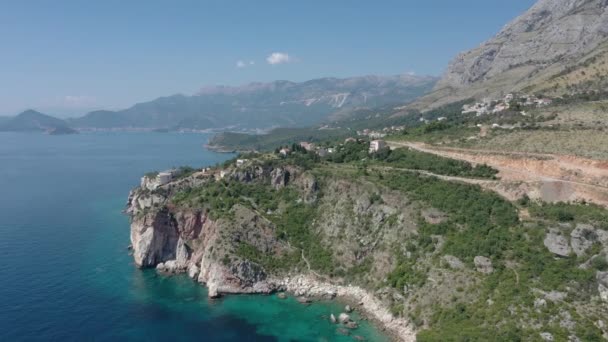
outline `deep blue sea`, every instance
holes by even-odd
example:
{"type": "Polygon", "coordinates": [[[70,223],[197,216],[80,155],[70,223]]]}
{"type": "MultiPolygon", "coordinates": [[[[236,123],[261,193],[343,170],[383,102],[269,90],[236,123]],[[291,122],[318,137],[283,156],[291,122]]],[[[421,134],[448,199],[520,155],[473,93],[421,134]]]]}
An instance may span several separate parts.
{"type": "MultiPolygon", "coordinates": [[[[0,133],[0,341],[240,341],[352,341],[352,337],[341,336],[324,316],[339,313],[342,306],[334,302],[302,306],[293,299],[281,300],[273,296],[232,296],[217,300],[207,300],[206,289],[186,277],[168,277],[157,275],[155,271],[136,269],[127,250],[129,243],[129,221],[122,212],[129,191],[145,172],[184,165],[201,166],[213,165],[232,156],[203,150],[208,136],[200,134],[124,133],[88,133],[64,136],[52,136],[40,134],[0,133]]],[[[354,334],[365,336],[369,341],[386,340],[371,325],[364,323],[354,334]]]]}

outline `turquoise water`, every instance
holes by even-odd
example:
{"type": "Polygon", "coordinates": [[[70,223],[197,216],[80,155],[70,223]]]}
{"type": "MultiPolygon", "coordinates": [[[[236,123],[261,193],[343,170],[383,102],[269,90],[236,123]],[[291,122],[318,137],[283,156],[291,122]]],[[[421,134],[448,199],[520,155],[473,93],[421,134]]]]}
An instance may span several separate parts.
{"type": "MultiPolygon", "coordinates": [[[[139,270],[134,266],[126,248],[129,243],[129,226],[127,217],[122,213],[128,192],[145,172],[183,165],[207,166],[225,160],[229,155],[212,153],[201,148],[208,136],[193,134],[123,133],[93,133],[65,136],[0,133],[0,301],[0,341],[81,341],[85,340],[208,341],[352,341],[352,337],[340,336],[326,318],[331,313],[339,313],[342,306],[335,302],[321,303],[304,306],[291,299],[281,300],[273,296],[232,296],[217,300],[207,300],[205,288],[185,277],[166,277],[157,275],[153,270],[139,270]]],[[[386,340],[371,325],[364,323],[354,334],[365,336],[370,341],[386,340]]]]}

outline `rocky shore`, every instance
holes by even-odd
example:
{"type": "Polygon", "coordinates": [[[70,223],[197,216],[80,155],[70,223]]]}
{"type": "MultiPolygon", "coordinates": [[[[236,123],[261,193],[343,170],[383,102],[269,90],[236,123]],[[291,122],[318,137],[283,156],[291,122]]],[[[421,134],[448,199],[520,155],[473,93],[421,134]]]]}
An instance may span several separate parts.
{"type": "MultiPolygon", "coordinates": [[[[318,185],[316,179],[299,168],[290,166],[272,167],[255,167],[225,170],[214,172],[200,172],[173,181],[154,190],[143,187],[134,189],[129,196],[126,213],[131,217],[131,242],[133,258],[137,266],[143,268],[154,268],[161,274],[187,274],[190,278],[207,287],[211,298],[232,294],[268,294],[285,291],[302,298],[335,299],[344,301],[355,307],[384,329],[394,340],[415,341],[414,330],[407,320],[393,317],[386,303],[360,287],[335,285],[313,276],[314,272],[302,275],[302,271],[292,270],[289,277],[268,270],[239,253],[239,249],[245,244],[267,255],[285,255],[293,252],[293,247],[278,237],[277,227],[257,210],[237,203],[231,208],[229,217],[218,216],[209,211],[174,202],[174,197],[185,191],[211,186],[218,176],[238,182],[265,182],[271,187],[278,190],[290,185],[298,189],[303,201],[309,202],[317,200],[318,185]]],[[[346,322],[343,328],[356,328],[358,322],[346,322]]]]}
{"type": "Polygon", "coordinates": [[[405,342],[416,342],[416,333],[409,321],[403,318],[397,318],[393,316],[385,305],[371,293],[360,287],[350,285],[346,286],[336,285],[321,281],[310,275],[297,275],[299,276],[286,277],[276,282],[285,291],[292,293],[296,296],[309,298],[332,299],[336,299],[352,305],[352,307],[357,309],[383,329],[392,339],[405,342]]]}

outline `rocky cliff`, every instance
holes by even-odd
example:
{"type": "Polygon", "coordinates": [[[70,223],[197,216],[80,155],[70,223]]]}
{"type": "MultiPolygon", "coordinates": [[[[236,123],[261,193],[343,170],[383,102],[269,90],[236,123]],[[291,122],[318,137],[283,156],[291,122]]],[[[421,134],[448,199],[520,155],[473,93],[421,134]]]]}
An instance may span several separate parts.
{"type": "Polygon", "coordinates": [[[564,92],[591,82],[600,74],[605,73],[606,47],[608,32],[608,2],[604,0],[539,0],[533,7],[507,25],[493,38],[483,43],[478,47],[460,54],[453,59],[444,75],[436,86],[433,94],[422,101],[426,104],[437,102],[441,104],[469,97],[493,97],[513,91],[539,91],[546,92],[557,90],[564,92]]]}
{"type": "MultiPolygon", "coordinates": [[[[127,212],[131,217],[131,241],[135,263],[140,267],[154,267],[165,273],[187,273],[190,277],[208,286],[211,298],[223,293],[269,293],[277,289],[277,285],[268,279],[268,275],[260,265],[239,257],[236,252],[241,244],[245,243],[266,253],[279,255],[289,248],[277,239],[274,225],[256,211],[241,205],[236,205],[232,208],[230,217],[215,218],[202,204],[199,208],[176,206],[172,201],[172,196],[215,181],[218,175],[198,173],[166,185],[154,191],[143,188],[134,189],[129,196],[127,212]]],[[[286,169],[260,168],[235,172],[226,177],[242,182],[247,182],[268,180],[276,187],[285,186],[290,174],[286,169]]]]}
{"type": "Polygon", "coordinates": [[[477,48],[459,55],[453,60],[438,87],[461,87],[482,81],[489,80],[510,70],[518,68],[525,68],[531,71],[546,68],[555,63],[567,64],[576,60],[605,42],[608,35],[608,2],[604,0],[540,0],[532,8],[509,24],[493,38],[477,48]]]}

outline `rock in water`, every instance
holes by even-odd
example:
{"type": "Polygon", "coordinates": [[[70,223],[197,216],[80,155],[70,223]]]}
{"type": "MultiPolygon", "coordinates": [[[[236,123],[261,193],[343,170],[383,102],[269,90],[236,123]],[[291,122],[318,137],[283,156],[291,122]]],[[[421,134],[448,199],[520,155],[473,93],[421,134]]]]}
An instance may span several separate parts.
{"type": "Polygon", "coordinates": [[[345,310],[345,312],[350,313],[354,310],[349,306],[351,305],[346,305],[345,310]]]}
{"type": "Polygon", "coordinates": [[[309,304],[313,301],[312,300],[306,297],[302,296],[301,296],[297,298],[297,301],[302,304],[309,304]]]}
{"type": "Polygon", "coordinates": [[[338,318],[338,321],[343,324],[350,321],[350,317],[349,315],[345,313],[341,313],[338,318]]]}
{"type": "Polygon", "coordinates": [[[287,295],[283,292],[280,293],[278,293],[277,296],[279,299],[286,299],[287,297],[287,295]]]}
{"type": "Polygon", "coordinates": [[[213,285],[210,285],[208,289],[208,297],[211,298],[219,298],[220,296],[219,292],[218,291],[217,286],[213,285]]]}
{"type": "Polygon", "coordinates": [[[348,329],[342,328],[338,328],[337,331],[337,333],[341,335],[348,336],[350,335],[350,331],[348,329]]]}
{"type": "Polygon", "coordinates": [[[337,322],[337,320],[334,314],[332,313],[330,316],[330,321],[332,324],[336,324],[337,322]]]}
{"type": "Polygon", "coordinates": [[[356,329],[358,328],[358,324],[356,322],[352,321],[349,321],[345,323],[345,326],[349,329],[356,329]]]}

